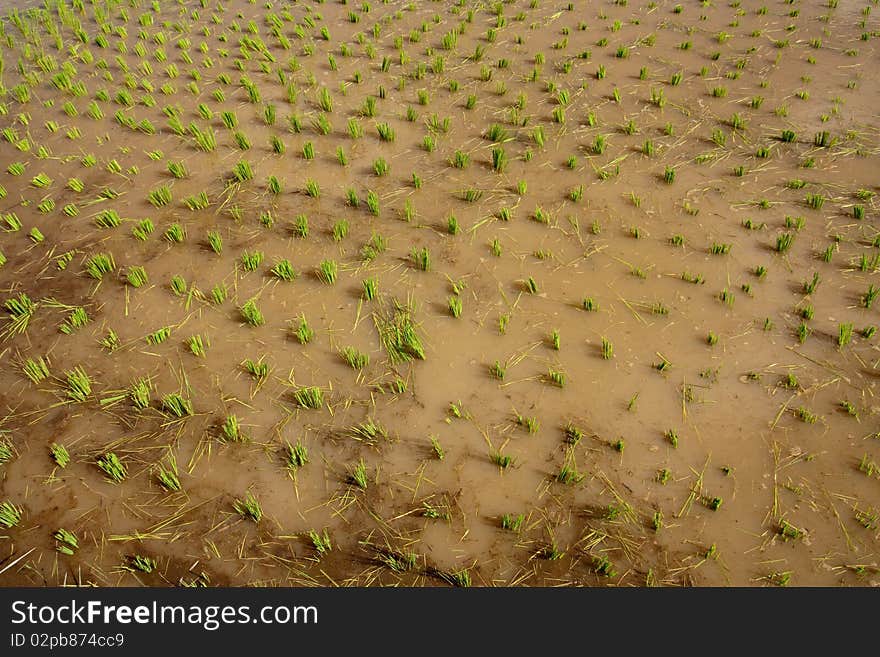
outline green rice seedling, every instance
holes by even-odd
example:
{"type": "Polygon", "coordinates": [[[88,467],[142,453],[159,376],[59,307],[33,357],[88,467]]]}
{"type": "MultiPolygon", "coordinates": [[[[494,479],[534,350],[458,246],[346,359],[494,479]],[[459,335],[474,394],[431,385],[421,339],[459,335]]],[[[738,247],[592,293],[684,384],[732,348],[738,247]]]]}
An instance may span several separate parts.
{"type": "Polygon", "coordinates": [[[537,432],[540,426],[537,418],[524,416],[517,414],[515,418],[517,424],[525,429],[530,434],[538,433],[537,432]]]}
{"type": "Polygon", "coordinates": [[[812,209],[816,210],[820,210],[824,204],[825,198],[822,194],[816,193],[807,193],[805,200],[806,205],[812,209]]]}
{"type": "Polygon", "coordinates": [[[23,514],[23,508],[7,500],[0,503],[0,526],[6,529],[10,529],[19,525],[23,514]]]}
{"type": "Polygon", "coordinates": [[[195,335],[191,336],[187,342],[187,345],[190,350],[196,357],[205,358],[206,356],[206,346],[210,346],[210,343],[203,339],[199,333],[195,335]]]}
{"type": "Polygon", "coordinates": [[[500,380],[503,380],[506,374],[506,367],[501,364],[497,359],[489,368],[490,375],[500,380]]]}
{"type": "Polygon", "coordinates": [[[210,202],[207,193],[202,190],[199,194],[188,197],[184,199],[183,203],[185,207],[192,211],[203,210],[209,208],[210,202]]]}
{"type": "Polygon", "coordinates": [[[360,351],[352,347],[346,347],[340,351],[340,356],[352,369],[361,370],[368,366],[370,361],[369,354],[360,351]]]}
{"type": "Polygon", "coordinates": [[[506,130],[500,125],[496,123],[491,124],[486,133],[486,138],[491,141],[496,143],[500,143],[508,140],[509,136],[506,130]]]}
{"type": "Polygon", "coordinates": [[[491,462],[502,470],[504,470],[511,466],[515,463],[515,458],[509,455],[503,454],[498,451],[494,451],[489,454],[491,462]]]}
{"type": "Polygon", "coordinates": [[[814,272],[812,279],[809,281],[804,281],[803,285],[804,293],[808,295],[814,294],[817,288],[820,281],[820,276],[818,272],[814,272]]]}
{"type": "Polygon", "coordinates": [[[837,341],[838,347],[841,349],[846,346],[851,342],[853,333],[853,323],[840,323],[837,341]]]}
{"type": "Polygon", "coordinates": [[[664,182],[667,184],[673,184],[675,180],[676,170],[672,167],[666,165],[663,176],[664,182]]]}
{"type": "Polygon", "coordinates": [[[215,304],[220,305],[226,300],[228,296],[228,292],[225,284],[219,283],[212,288],[212,299],[215,304]]]}
{"type": "Polygon", "coordinates": [[[166,458],[167,464],[163,463],[158,464],[153,472],[156,479],[160,486],[169,492],[176,492],[182,490],[176,460],[170,452],[166,458]]]}
{"type": "Polygon", "coordinates": [[[299,441],[293,445],[286,441],[285,443],[284,460],[288,470],[293,473],[309,463],[308,449],[299,441]]]}
{"type": "Polygon", "coordinates": [[[280,280],[290,282],[295,280],[299,276],[288,259],[283,259],[276,262],[276,263],[270,271],[271,274],[280,280]]]}
{"type": "Polygon", "coordinates": [[[844,400],[840,402],[841,408],[849,415],[853,417],[858,420],[859,418],[859,413],[857,408],[850,401],[844,400]]]}
{"type": "Polygon", "coordinates": [[[349,482],[354,485],[363,490],[367,489],[369,482],[369,478],[364,460],[362,458],[350,472],[349,478],[349,482]]]}
{"type": "Polygon", "coordinates": [[[320,198],[320,189],[318,183],[312,179],[307,179],[305,187],[305,191],[307,195],[313,198],[320,198]]]}
{"type": "Polygon", "coordinates": [[[321,262],[316,271],[316,274],[319,280],[326,284],[331,285],[336,283],[338,271],[338,265],[336,261],[327,259],[321,262]]]}
{"type": "Polygon", "coordinates": [[[235,414],[231,414],[226,416],[223,423],[220,428],[221,429],[222,439],[227,442],[242,442],[245,438],[245,436],[241,429],[239,421],[235,414]]]}
{"type": "Polygon", "coordinates": [[[368,278],[363,280],[363,298],[368,301],[371,301],[377,298],[378,294],[378,284],[375,278],[368,278]]]}
{"type": "Polygon", "coordinates": [[[559,471],[555,474],[555,480],[559,483],[566,485],[575,485],[581,482],[586,476],[584,473],[580,473],[577,468],[576,465],[571,458],[567,458],[565,463],[561,466],[559,471]]]}
{"type": "Polygon", "coordinates": [[[862,296],[861,301],[863,307],[867,308],[871,308],[874,302],[880,293],[880,289],[870,284],[867,290],[862,296]]]}
{"type": "Polygon", "coordinates": [[[531,294],[536,294],[539,292],[539,288],[534,278],[530,276],[524,282],[524,287],[527,292],[531,294]]]}
{"type": "Polygon", "coordinates": [[[0,465],[4,465],[13,459],[15,455],[11,442],[7,438],[0,437],[0,465]]]}
{"type": "Polygon", "coordinates": [[[863,253],[859,256],[858,267],[861,272],[873,272],[880,268],[880,254],[874,254],[870,257],[863,253]]]}
{"type": "Polygon", "coordinates": [[[279,195],[282,191],[282,185],[279,179],[276,176],[272,175],[267,179],[267,188],[270,193],[274,195],[279,195]]]}
{"type": "Polygon", "coordinates": [[[74,533],[62,528],[60,528],[53,533],[53,537],[56,542],[56,550],[60,553],[67,555],[73,555],[79,546],[78,539],[74,533]]]}
{"type": "Polygon", "coordinates": [[[360,123],[356,118],[350,118],[347,124],[347,128],[350,138],[355,139],[359,139],[363,137],[364,133],[363,127],[360,123]]]}
{"type": "Polygon", "coordinates": [[[374,313],[374,321],[379,335],[380,341],[388,354],[392,365],[409,361],[415,358],[423,360],[427,357],[413,317],[415,309],[412,303],[407,304],[395,303],[393,311],[385,310],[381,312],[374,313]]]}
{"type": "Polygon", "coordinates": [[[98,227],[105,228],[112,228],[117,227],[121,224],[122,220],[116,210],[108,209],[100,212],[96,217],[95,222],[98,227]]]}
{"type": "Polygon", "coordinates": [[[86,271],[93,279],[101,280],[105,274],[112,272],[116,267],[116,263],[113,259],[113,254],[109,253],[97,253],[86,261],[86,271]]]}
{"type": "Polygon", "coordinates": [[[243,270],[247,272],[252,272],[258,270],[264,259],[264,253],[261,251],[255,251],[251,252],[245,251],[241,254],[240,262],[243,270]]]}
{"type": "Polygon", "coordinates": [[[178,419],[194,415],[194,409],[191,400],[187,399],[176,393],[171,393],[162,397],[162,407],[165,412],[178,419]]]}
{"type": "Polygon", "coordinates": [[[453,167],[460,169],[465,169],[469,165],[470,159],[469,155],[459,150],[456,150],[450,162],[453,167]]]}
{"type": "Polygon", "coordinates": [[[603,359],[608,360],[613,359],[613,344],[608,340],[604,337],[602,337],[601,342],[601,351],[603,359]]]}
{"type": "Polygon", "coordinates": [[[501,147],[492,148],[491,154],[492,162],[492,169],[497,173],[502,173],[506,170],[507,164],[507,156],[505,150],[501,147]]]}
{"type": "Polygon", "coordinates": [[[172,196],[170,188],[166,185],[163,185],[150,191],[147,196],[147,200],[155,207],[162,207],[170,204],[172,200],[172,196]]]}
{"type": "Polygon", "coordinates": [[[79,365],[65,372],[67,383],[67,396],[71,401],[78,402],[85,402],[91,394],[91,379],[87,373],[79,365]]]}
{"type": "Polygon", "coordinates": [[[238,126],[238,122],[237,115],[232,111],[223,111],[220,116],[223,123],[226,128],[230,130],[235,130],[238,126]]]}
{"type": "Polygon", "coordinates": [[[20,162],[14,162],[7,166],[7,171],[10,175],[15,176],[19,176],[23,174],[25,170],[25,165],[20,162]]]}
{"type": "Polygon", "coordinates": [[[263,517],[263,512],[260,503],[250,490],[243,499],[237,497],[233,503],[234,510],[243,518],[251,520],[257,524],[263,517]]]}
{"type": "Polygon", "coordinates": [[[50,374],[48,363],[42,356],[38,356],[36,359],[28,358],[24,363],[22,367],[22,371],[32,383],[36,384],[48,378],[50,374]]]}
{"type": "Polygon", "coordinates": [[[186,165],[182,162],[168,162],[168,172],[174,177],[179,179],[188,177],[189,173],[186,169],[186,165]]]}
{"type": "Polygon", "coordinates": [[[792,233],[783,233],[778,235],[776,239],[776,251],[779,253],[785,253],[789,251],[794,241],[795,235],[792,233]]]}
{"type": "Polygon", "coordinates": [[[373,163],[373,170],[376,175],[380,177],[387,175],[389,169],[389,165],[385,159],[380,157],[376,159],[373,163]]]}
{"type": "Polygon", "coordinates": [[[238,183],[243,183],[252,180],[254,176],[253,170],[249,162],[245,160],[240,160],[235,166],[232,171],[232,180],[238,183]]]}
{"type": "Polygon", "coordinates": [[[275,124],[277,115],[277,109],[275,105],[271,104],[265,104],[263,114],[263,119],[266,125],[271,126],[275,124]]]}
{"type": "Polygon", "coordinates": [[[308,217],[304,214],[298,214],[296,217],[291,227],[292,232],[297,238],[304,239],[308,237],[310,231],[308,217]]]}
{"type": "Polygon", "coordinates": [[[322,534],[318,534],[315,530],[310,530],[308,534],[313,546],[320,556],[321,556],[332,551],[332,544],[330,538],[326,529],[325,529],[322,534]]]}
{"type": "Polygon", "coordinates": [[[853,218],[857,220],[863,220],[865,217],[865,208],[863,205],[855,204],[852,209],[853,218]]]}
{"type": "Polygon", "coordinates": [[[45,238],[41,231],[40,231],[38,227],[33,227],[29,233],[29,239],[36,244],[43,242],[45,238]]]}
{"type": "Polygon", "coordinates": [[[309,160],[314,160],[314,146],[312,142],[306,141],[302,148],[302,154],[304,159],[309,160]]]}
{"type": "Polygon", "coordinates": [[[147,409],[150,405],[151,399],[152,386],[149,380],[142,377],[133,382],[128,391],[128,397],[134,407],[139,410],[147,409]]]}
{"type": "Polygon", "coordinates": [[[569,422],[564,430],[565,442],[570,445],[576,445],[584,438],[584,433],[580,428],[569,422]]]}
{"type": "Polygon", "coordinates": [[[258,361],[254,361],[251,359],[246,359],[242,364],[243,367],[259,385],[262,385],[267,379],[271,371],[270,365],[264,361],[262,356],[258,361]]]}
{"type": "Polygon", "coordinates": [[[382,122],[376,125],[377,132],[381,140],[387,142],[395,142],[395,132],[391,126],[387,123],[382,122]]]}
{"type": "Polygon", "coordinates": [[[439,460],[444,460],[445,456],[445,452],[438,440],[435,436],[430,436],[431,450],[435,457],[439,460]]]}
{"type": "Polygon", "coordinates": [[[37,188],[42,189],[49,187],[53,182],[51,178],[43,172],[40,172],[37,176],[33,177],[31,181],[31,185],[37,188]]]}
{"type": "Polygon", "coordinates": [[[318,92],[317,102],[322,111],[329,113],[333,111],[333,102],[329,90],[325,87],[321,87],[318,92]]]}
{"type": "Polygon", "coordinates": [[[561,388],[565,387],[567,380],[566,374],[562,371],[551,367],[548,371],[547,380],[554,385],[561,388]]]}
{"type": "Polygon", "coordinates": [[[126,278],[128,284],[135,288],[140,288],[148,283],[148,276],[145,269],[140,266],[132,266],[127,269],[126,278]]]}
{"type": "Polygon", "coordinates": [[[311,341],[314,337],[314,330],[309,325],[304,315],[299,318],[299,322],[294,333],[300,343],[304,345],[311,341]]]}
{"type": "Polygon", "coordinates": [[[501,527],[502,529],[514,532],[519,532],[521,528],[525,518],[523,514],[514,515],[507,513],[501,517],[501,527]]]}
{"type": "Polygon", "coordinates": [[[148,345],[155,345],[160,344],[169,338],[171,334],[171,327],[163,327],[146,336],[146,341],[148,345]]]}
{"type": "Polygon", "coordinates": [[[117,455],[111,451],[102,456],[97,459],[97,465],[107,476],[108,481],[112,483],[121,483],[127,478],[127,469],[125,465],[117,455]]]}
{"type": "Polygon", "coordinates": [[[132,235],[140,241],[146,241],[149,236],[154,230],[154,225],[151,219],[147,218],[142,220],[132,228],[132,235]]]}
{"type": "Polygon", "coordinates": [[[3,221],[6,225],[5,231],[9,232],[16,232],[22,229],[22,224],[18,216],[15,212],[10,212],[2,215],[3,221]]]}
{"type": "Polygon", "coordinates": [[[36,311],[38,304],[32,301],[26,293],[20,293],[18,297],[12,297],[5,302],[4,307],[10,315],[10,325],[3,332],[4,336],[24,333],[27,329],[30,320],[36,311]]]}
{"type": "Polygon", "coordinates": [[[429,271],[431,267],[430,253],[427,247],[423,247],[420,249],[413,249],[410,253],[414,266],[421,271],[429,271]]]}
{"type": "Polygon", "coordinates": [[[463,309],[461,297],[457,296],[450,296],[448,299],[448,305],[451,315],[455,318],[460,318],[463,309]]]}
{"type": "Polygon", "coordinates": [[[312,125],[316,132],[321,135],[329,135],[332,131],[332,125],[325,114],[320,114],[312,119],[312,125]]]}
{"type": "Polygon", "coordinates": [[[382,425],[371,418],[355,426],[350,429],[350,435],[353,439],[368,445],[376,445],[382,440],[387,440],[389,436],[387,431],[382,425]]]}
{"type": "Polygon", "coordinates": [[[451,235],[455,235],[460,232],[460,228],[457,219],[454,214],[453,214],[448,217],[447,222],[447,233],[451,235]]]}
{"type": "Polygon", "coordinates": [[[320,387],[313,386],[296,389],[293,394],[295,402],[302,408],[315,409],[320,409],[324,403],[324,394],[320,387]]]}
{"type": "Polygon", "coordinates": [[[109,329],[107,334],[100,342],[101,346],[109,352],[113,352],[121,346],[121,343],[118,336],[112,328],[109,329]]]}
{"type": "Polygon", "coordinates": [[[286,147],[284,143],[278,136],[274,135],[270,137],[270,145],[274,153],[280,155],[285,153],[286,147]]]}
{"type": "Polygon", "coordinates": [[[241,316],[247,324],[253,327],[263,325],[265,321],[263,314],[257,306],[254,299],[250,299],[243,304],[239,309],[241,316]]]}
{"type": "Polygon", "coordinates": [[[140,555],[132,555],[128,557],[128,564],[125,569],[132,571],[138,571],[148,574],[154,571],[157,567],[156,561],[151,557],[140,555]]]}
{"type": "Polygon", "coordinates": [[[86,310],[82,307],[76,307],[59,327],[60,332],[70,335],[87,324],[89,320],[86,310]]]}
{"type": "Polygon", "coordinates": [[[178,275],[172,277],[169,285],[172,292],[177,296],[184,296],[187,292],[187,284],[184,278],[178,275]]]}
{"type": "Polygon", "coordinates": [[[794,410],[795,416],[802,421],[808,424],[815,424],[818,419],[818,416],[810,411],[805,407],[800,407],[794,410]]]}
{"type": "Polygon", "coordinates": [[[880,473],[880,466],[872,460],[870,460],[867,454],[863,454],[858,466],[858,470],[869,477],[874,477],[876,473],[880,473]]]}

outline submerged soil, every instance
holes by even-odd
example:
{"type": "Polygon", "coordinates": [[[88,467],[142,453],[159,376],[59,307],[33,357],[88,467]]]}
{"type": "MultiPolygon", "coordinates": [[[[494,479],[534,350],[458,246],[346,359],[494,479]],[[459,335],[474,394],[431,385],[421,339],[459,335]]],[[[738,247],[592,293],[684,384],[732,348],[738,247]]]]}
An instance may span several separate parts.
{"type": "Polygon", "coordinates": [[[877,585],[880,496],[876,274],[880,261],[878,218],[877,19],[871,2],[549,2],[133,2],[58,3],[8,16],[3,22],[1,300],[30,298],[31,311],[5,305],[0,367],[1,496],[13,521],[0,526],[0,583],[7,585],[877,585]],[[382,333],[396,317],[404,352],[390,348],[382,333]],[[116,481],[98,466],[110,453],[123,464],[116,481]],[[312,409],[302,396],[310,386],[323,393],[312,409]],[[54,536],[62,528],[76,535],[76,548],[54,536]],[[310,341],[296,335],[303,319],[314,333],[310,341]],[[67,449],[69,462],[53,458],[53,444],[67,449]]]}

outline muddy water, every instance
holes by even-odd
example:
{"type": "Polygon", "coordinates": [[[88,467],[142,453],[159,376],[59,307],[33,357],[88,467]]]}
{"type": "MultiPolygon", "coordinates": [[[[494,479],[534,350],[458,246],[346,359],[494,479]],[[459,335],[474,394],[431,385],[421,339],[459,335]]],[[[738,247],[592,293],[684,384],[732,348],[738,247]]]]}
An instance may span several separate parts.
{"type": "MultiPolygon", "coordinates": [[[[7,94],[3,125],[32,140],[29,152],[3,140],[3,213],[16,211],[23,229],[0,234],[4,299],[24,292],[41,302],[26,331],[2,343],[3,430],[15,454],[2,468],[2,496],[24,509],[19,525],[3,532],[0,581],[8,585],[69,583],[175,585],[196,580],[216,584],[440,584],[465,569],[479,585],[865,585],[877,583],[880,442],[876,437],[877,338],[859,332],[879,320],[862,298],[874,281],[875,224],[878,188],[874,15],[860,2],[773,4],[676,5],[672,3],[504,3],[500,13],[466,3],[273,5],[210,2],[199,12],[162,3],[151,25],[138,25],[148,6],[79,17],[92,42],[102,21],[112,24],[106,50],[90,42],[93,63],[72,59],[88,93],[78,98],[59,93],[34,59],[40,52],[8,22],[3,83],[10,90],[21,81],[17,58],[35,78],[26,104],[7,94]],[[373,317],[395,302],[413,302],[426,359],[393,364],[380,343],[373,317]],[[124,113],[157,126],[157,135],[144,135],[116,124],[114,96],[126,83],[122,65],[155,91],[124,113]],[[178,105],[182,122],[216,130],[218,149],[206,154],[166,126],[165,105],[178,105]],[[65,372],[77,365],[91,375],[92,393],[85,403],[68,403],[65,372]],[[238,44],[250,21],[276,61],[240,57],[238,44]],[[151,406],[138,412],[127,399],[106,404],[142,376],[151,382],[151,406]],[[119,455],[129,471],[123,484],[109,483],[95,463],[107,451],[119,455]],[[113,253],[117,269],[98,282],[84,273],[84,262],[97,252],[113,253]],[[68,313],[48,300],[85,308],[91,321],[70,336],[57,329],[68,313]],[[171,392],[192,400],[194,415],[179,421],[162,411],[161,398],[171,392]],[[321,386],[326,402],[320,410],[299,409],[292,393],[301,386],[321,386]],[[309,463],[292,474],[284,465],[284,444],[299,441],[308,448],[309,463]],[[25,358],[47,357],[52,377],[33,385],[21,372],[25,358]],[[182,490],[169,494],[155,480],[157,466],[177,462],[182,490]],[[503,126],[506,169],[494,172],[488,128],[503,126]],[[314,129],[321,86],[333,96],[329,135],[314,129]],[[73,556],[58,553],[51,534],[62,527],[78,534],[80,547],[73,556]],[[388,435],[371,445],[354,439],[353,428],[373,419],[388,435]],[[242,152],[219,115],[233,110],[252,147],[242,152]],[[230,171],[241,158],[251,162],[255,180],[228,187],[230,171]],[[256,524],[233,509],[250,491],[264,515],[256,524]],[[268,270],[285,257],[300,275],[294,282],[279,282],[268,270]],[[370,355],[368,366],[354,371],[339,355],[348,346],[370,355]],[[266,324],[248,327],[238,309],[255,298],[266,324]],[[327,258],[339,262],[338,280],[327,286],[314,272],[327,258]],[[150,284],[135,289],[124,281],[128,266],[144,266],[150,284]],[[172,204],[154,208],[145,197],[161,184],[171,187],[172,204]],[[97,228],[93,216],[109,207],[124,219],[116,228],[97,228]],[[241,364],[262,358],[272,370],[259,385],[241,364]],[[246,440],[223,441],[221,425],[233,413],[246,440]],[[71,464],[56,469],[48,451],[54,441],[69,448],[71,464]],[[244,73],[258,84],[262,101],[251,104],[238,80],[244,73]],[[131,227],[149,216],[156,229],[144,242],[132,238],[131,227]],[[87,101],[106,89],[102,119],[86,117],[87,101]],[[307,532],[327,530],[333,550],[319,554],[307,532]],[[268,10],[280,17],[289,52],[269,31],[268,10]],[[366,261],[362,248],[378,233],[388,248],[366,261]],[[182,200],[205,190],[210,207],[191,212],[182,200]],[[304,315],[316,335],[301,345],[293,331],[304,315]],[[352,484],[351,473],[361,460],[370,480],[365,491],[352,484]],[[257,272],[242,270],[244,251],[265,254],[257,272]],[[413,553],[414,566],[400,573],[386,557],[413,553]],[[156,559],[149,574],[129,568],[132,555],[156,559]],[[569,92],[564,124],[554,120],[561,89],[569,92]],[[412,250],[430,251],[430,270],[415,268],[412,250]],[[187,230],[180,244],[162,238],[174,222],[187,230]],[[172,179],[165,162],[184,162],[189,177],[172,179]],[[377,279],[379,299],[363,299],[365,278],[377,279]],[[852,342],[838,346],[839,324],[854,324],[852,342]],[[121,345],[111,353],[99,343],[112,327],[121,345]],[[213,303],[210,290],[222,282],[230,292],[225,303],[213,303]],[[783,232],[795,235],[791,249],[779,254],[775,242],[783,232]],[[441,39],[460,25],[455,50],[442,50],[441,39]],[[503,515],[524,516],[518,531],[502,529],[503,515]],[[169,339],[151,346],[145,336],[171,326],[169,339]],[[171,277],[182,276],[192,294],[174,295],[171,277]],[[224,238],[221,255],[206,244],[210,229],[224,238]],[[198,334],[208,346],[202,359],[186,342],[198,334]],[[365,209],[368,189],[381,199],[378,216],[365,209]],[[155,61],[155,39],[161,31],[168,62],[155,61]],[[379,121],[395,129],[393,143],[377,138],[379,121]],[[812,135],[826,129],[835,143],[816,148],[812,135]],[[450,118],[446,133],[427,125],[433,115],[450,118]],[[449,166],[456,150],[469,154],[468,168],[449,166]],[[299,214],[309,217],[305,239],[292,230],[299,214]],[[380,156],[389,163],[389,175],[377,177],[372,164],[380,156]],[[44,190],[29,184],[42,171],[54,181],[44,190]],[[331,228],[344,218],[349,234],[336,242],[331,228]],[[277,106],[277,123],[262,120],[266,102],[277,106]],[[806,206],[808,192],[826,197],[820,210],[806,206]],[[383,88],[373,118],[360,111],[383,88]],[[352,117],[364,127],[363,139],[348,136],[352,117]],[[290,104],[278,70],[299,92],[290,104]],[[270,174],[282,181],[282,194],[267,193],[270,174]],[[21,177],[4,172],[13,161],[27,165],[21,177]],[[200,71],[197,94],[187,88],[192,68],[200,71]],[[57,204],[45,215],[35,207],[48,196],[57,204]],[[461,317],[449,312],[449,296],[461,299],[461,317]],[[306,180],[318,182],[320,198],[305,194],[306,180]],[[85,184],[80,194],[64,186],[74,176],[85,184]],[[46,238],[34,245],[27,234],[36,225],[46,238]],[[71,118],[60,107],[69,99],[81,114],[71,118]],[[269,147],[273,135],[286,144],[280,156],[269,147]],[[576,473],[568,484],[558,481],[564,465],[576,473]],[[54,258],[76,251],[63,272],[54,258]],[[76,218],[60,212],[68,202],[80,206],[76,218]],[[795,332],[803,320],[811,331],[802,343],[795,332]],[[345,202],[350,187],[361,201],[357,208],[345,202]],[[543,147],[531,136],[538,125],[545,131],[543,147]],[[562,387],[549,379],[551,371],[565,373],[562,387]],[[119,197],[97,201],[107,187],[119,197]],[[400,65],[397,37],[409,60],[400,65]],[[453,214],[461,231],[447,231],[453,214]]],[[[40,40],[60,66],[76,37],[65,27],[63,52],[40,40]]]]}

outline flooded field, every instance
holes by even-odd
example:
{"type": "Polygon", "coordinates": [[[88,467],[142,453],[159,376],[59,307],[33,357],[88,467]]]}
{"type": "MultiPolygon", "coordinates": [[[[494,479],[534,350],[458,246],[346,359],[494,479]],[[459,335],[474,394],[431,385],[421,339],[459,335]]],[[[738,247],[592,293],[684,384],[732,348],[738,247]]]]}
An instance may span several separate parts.
{"type": "Polygon", "coordinates": [[[864,586],[880,584],[880,349],[877,272],[880,267],[877,3],[860,0],[718,1],[295,2],[50,0],[25,11],[3,8],[0,92],[0,585],[25,585],[786,586],[864,586]]]}

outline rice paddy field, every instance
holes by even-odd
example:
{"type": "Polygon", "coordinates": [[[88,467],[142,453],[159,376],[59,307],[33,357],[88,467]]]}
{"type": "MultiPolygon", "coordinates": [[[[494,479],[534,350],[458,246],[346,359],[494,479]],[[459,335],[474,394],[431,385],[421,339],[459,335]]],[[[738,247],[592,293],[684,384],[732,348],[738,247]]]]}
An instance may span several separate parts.
{"type": "Polygon", "coordinates": [[[2,3],[0,74],[0,584],[7,586],[571,586],[867,586],[880,584],[880,358],[878,184],[878,10],[876,0],[600,0],[412,1],[48,0],[41,4],[2,3]]]}

